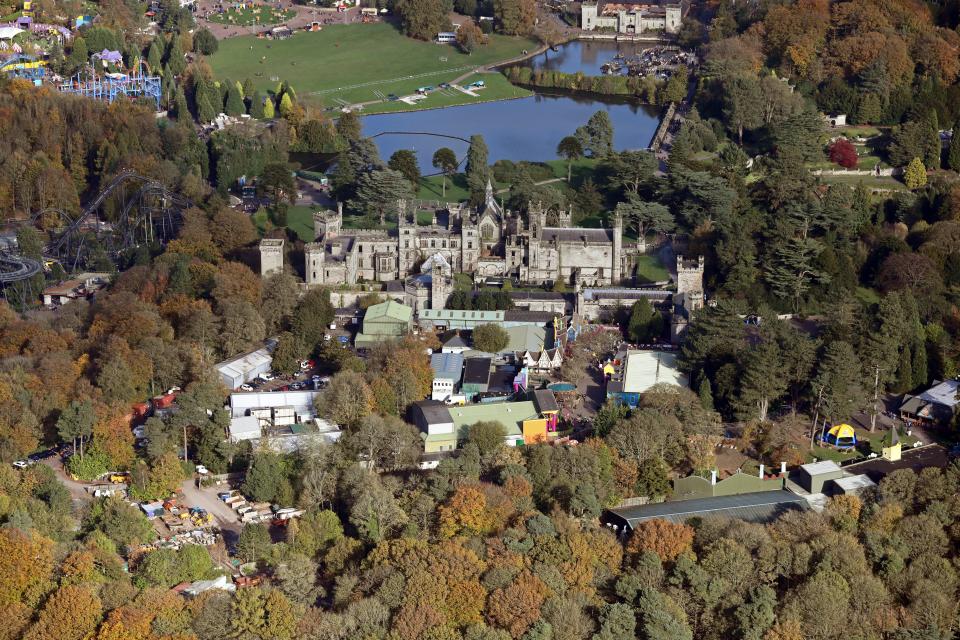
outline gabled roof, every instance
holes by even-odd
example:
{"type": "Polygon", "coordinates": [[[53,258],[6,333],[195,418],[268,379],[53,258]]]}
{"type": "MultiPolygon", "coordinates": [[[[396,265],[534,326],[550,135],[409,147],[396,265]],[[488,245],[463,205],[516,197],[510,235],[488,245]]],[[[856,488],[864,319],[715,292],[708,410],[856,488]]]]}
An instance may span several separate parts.
{"type": "Polygon", "coordinates": [[[419,401],[414,403],[415,407],[421,412],[428,424],[446,424],[452,422],[452,418],[449,410],[447,406],[441,402],[430,400],[419,401]]]}
{"type": "Polygon", "coordinates": [[[469,346],[467,343],[459,333],[455,333],[454,335],[449,338],[443,343],[442,347],[457,348],[468,348],[469,346]]]}
{"type": "Polygon", "coordinates": [[[364,322],[386,319],[405,323],[409,323],[412,317],[412,308],[408,306],[392,300],[386,302],[374,305],[368,308],[364,317],[364,322]]]}
{"type": "Polygon", "coordinates": [[[540,413],[559,411],[559,406],[553,391],[546,389],[538,389],[531,392],[533,402],[540,413]]]}

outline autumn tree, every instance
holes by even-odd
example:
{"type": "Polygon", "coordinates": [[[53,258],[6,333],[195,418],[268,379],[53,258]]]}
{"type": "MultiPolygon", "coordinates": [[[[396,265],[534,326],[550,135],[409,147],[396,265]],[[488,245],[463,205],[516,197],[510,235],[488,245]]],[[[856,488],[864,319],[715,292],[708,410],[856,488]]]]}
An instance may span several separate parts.
{"type": "Polygon", "coordinates": [[[646,551],[652,551],[665,561],[675,560],[678,556],[690,550],[692,546],[694,531],[690,526],[683,524],[677,524],[658,518],[642,521],[636,524],[626,545],[627,554],[635,557],[646,551]]]}
{"type": "Polygon", "coordinates": [[[487,605],[487,618],[491,623],[507,630],[514,639],[520,639],[526,632],[540,617],[540,609],[550,592],[549,588],[538,578],[526,570],[517,576],[509,586],[491,592],[487,605]]]}
{"type": "Polygon", "coordinates": [[[102,605],[100,599],[86,586],[68,585],[60,588],[50,597],[40,612],[36,622],[24,636],[24,640],[82,640],[95,631],[102,613],[102,605]]]}
{"type": "Polygon", "coordinates": [[[335,375],[326,389],[318,395],[315,402],[318,414],[341,426],[349,427],[358,425],[363,418],[370,413],[372,406],[372,398],[370,389],[362,375],[353,371],[345,370],[335,375]]]}
{"type": "Polygon", "coordinates": [[[859,160],[856,148],[848,139],[841,137],[831,144],[829,150],[829,155],[830,161],[847,169],[856,169],[859,160]]]}

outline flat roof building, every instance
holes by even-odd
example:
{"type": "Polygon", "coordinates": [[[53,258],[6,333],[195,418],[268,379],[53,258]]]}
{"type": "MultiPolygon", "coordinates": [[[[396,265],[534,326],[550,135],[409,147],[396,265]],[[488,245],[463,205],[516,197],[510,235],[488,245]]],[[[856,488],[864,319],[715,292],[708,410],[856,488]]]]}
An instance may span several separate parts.
{"type": "Polygon", "coordinates": [[[845,475],[843,471],[835,461],[828,460],[801,465],[798,474],[798,484],[811,493],[823,493],[824,486],[828,481],[840,479],[845,475]]]}
{"type": "Polygon", "coordinates": [[[620,364],[614,370],[613,376],[607,385],[607,396],[615,399],[631,407],[637,407],[641,395],[657,384],[669,384],[684,387],[688,386],[688,377],[679,370],[676,353],[661,351],[631,350],[618,354],[617,359],[620,364]]]}

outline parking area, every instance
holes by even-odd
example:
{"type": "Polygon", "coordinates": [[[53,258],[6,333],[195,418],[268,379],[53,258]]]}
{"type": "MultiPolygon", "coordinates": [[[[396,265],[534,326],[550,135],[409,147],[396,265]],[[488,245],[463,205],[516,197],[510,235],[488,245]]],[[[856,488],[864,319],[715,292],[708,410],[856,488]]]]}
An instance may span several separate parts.
{"type": "Polygon", "coordinates": [[[238,388],[239,391],[256,391],[260,392],[281,391],[316,390],[323,388],[329,380],[329,376],[312,360],[305,361],[307,366],[294,375],[269,373],[248,382],[238,388]]]}

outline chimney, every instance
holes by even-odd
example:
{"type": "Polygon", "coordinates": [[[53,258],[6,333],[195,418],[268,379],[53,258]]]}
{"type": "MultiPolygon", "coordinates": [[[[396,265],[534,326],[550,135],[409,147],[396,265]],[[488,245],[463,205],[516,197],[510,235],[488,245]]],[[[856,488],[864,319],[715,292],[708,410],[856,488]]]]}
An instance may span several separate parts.
{"type": "Polygon", "coordinates": [[[785,476],[787,472],[786,467],[786,462],[782,460],[780,468],[780,474],[785,476]]]}
{"type": "Polygon", "coordinates": [[[764,468],[765,468],[763,464],[760,464],[759,469],[759,478],[762,479],[764,478],[764,468]]]}
{"type": "Polygon", "coordinates": [[[343,213],[343,203],[338,201],[337,206],[338,214],[342,219],[343,213]]]}
{"type": "Polygon", "coordinates": [[[717,479],[717,472],[714,468],[714,470],[711,470],[711,485],[716,485],[717,479]]]}

